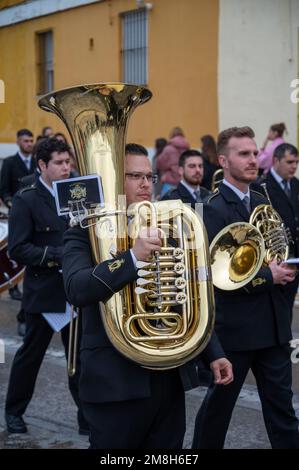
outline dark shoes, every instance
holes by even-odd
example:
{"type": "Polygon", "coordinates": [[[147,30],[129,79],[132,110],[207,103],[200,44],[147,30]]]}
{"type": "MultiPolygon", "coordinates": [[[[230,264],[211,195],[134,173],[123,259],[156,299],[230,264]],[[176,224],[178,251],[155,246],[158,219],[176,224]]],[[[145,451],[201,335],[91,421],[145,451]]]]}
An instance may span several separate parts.
{"type": "Polygon", "coordinates": [[[17,285],[12,288],[9,289],[9,294],[11,298],[11,299],[19,301],[23,300],[22,299],[22,294],[19,289],[18,286],[19,285],[17,285]]]}
{"type": "Polygon", "coordinates": [[[7,431],[10,433],[25,433],[27,432],[27,428],[25,423],[22,417],[21,416],[17,416],[11,415],[6,413],[5,416],[7,427],[7,431]]]}
{"type": "Polygon", "coordinates": [[[17,327],[18,334],[19,336],[24,337],[26,332],[26,323],[24,322],[18,322],[18,329],[17,327]]]}

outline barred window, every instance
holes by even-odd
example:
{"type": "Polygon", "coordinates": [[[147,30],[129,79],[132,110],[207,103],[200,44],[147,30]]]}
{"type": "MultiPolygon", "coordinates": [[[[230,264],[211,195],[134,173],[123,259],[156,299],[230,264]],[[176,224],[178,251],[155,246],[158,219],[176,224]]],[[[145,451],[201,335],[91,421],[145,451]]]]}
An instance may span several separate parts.
{"type": "Polygon", "coordinates": [[[54,77],[53,54],[53,34],[51,30],[46,32],[37,34],[37,55],[38,87],[37,93],[40,94],[46,93],[52,91],[54,87],[54,77]]]}
{"type": "Polygon", "coordinates": [[[147,10],[140,9],[122,14],[122,48],[121,52],[122,58],[122,80],[126,83],[147,84],[148,78],[148,21],[147,10]]]}

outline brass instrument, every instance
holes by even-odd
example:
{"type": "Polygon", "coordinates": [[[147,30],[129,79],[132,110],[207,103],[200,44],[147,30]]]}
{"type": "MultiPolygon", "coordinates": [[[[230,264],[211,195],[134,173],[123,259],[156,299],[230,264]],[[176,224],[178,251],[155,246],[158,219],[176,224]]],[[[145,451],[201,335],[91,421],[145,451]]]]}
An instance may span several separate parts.
{"type": "Polygon", "coordinates": [[[17,283],[22,281],[23,277],[24,277],[25,267],[19,264],[10,258],[8,251],[8,215],[0,212],[0,294],[5,291],[9,289],[14,287],[17,283]]]}
{"type": "Polygon", "coordinates": [[[265,192],[268,198],[270,204],[261,204],[255,208],[250,217],[249,223],[242,222],[230,224],[218,233],[212,242],[210,248],[211,256],[213,281],[215,286],[223,290],[233,290],[238,289],[246,285],[255,277],[262,266],[268,266],[271,261],[276,260],[278,264],[284,261],[288,258],[289,248],[289,235],[279,215],[271,204],[266,188],[264,187],[265,192]]]}
{"type": "Polygon", "coordinates": [[[76,219],[80,226],[88,229],[95,264],[111,259],[118,253],[133,247],[140,228],[150,226],[158,227],[162,233],[163,244],[161,253],[156,252],[148,262],[137,261],[138,279],[100,305],[102,320],[111,343],[123,355],[144,367],[155,369],[166,369],[176,367],[188,361],[199,354],[209,341],[214,322],[214,299],[210,268],[210,260],[206,233],[201,219],[195,212],[180,201],[168,201],[153,203],[146,201],[134,205],[130,212],[130,238],[127,233],[127,214],[125,200],[118,195],[124,195],[124,146],[128,119],[136,107],[151,98],[151,92],[141,85],[109,84],[84,85],[55,92],[44,96],[39,102],[40,108],[57,114],[67,127],[72,139],[81,175],[98,174],[102,178],[105,206],[86,211],[85,215],[76,219]]]}
{"type": "Polygon", "coordinates": [[[224,172],[222,168],[218,169],[213,173],[211,184],[211,191],[214,192],[217,190],[218,186],[222,181],[224,176],[224,172]]]}

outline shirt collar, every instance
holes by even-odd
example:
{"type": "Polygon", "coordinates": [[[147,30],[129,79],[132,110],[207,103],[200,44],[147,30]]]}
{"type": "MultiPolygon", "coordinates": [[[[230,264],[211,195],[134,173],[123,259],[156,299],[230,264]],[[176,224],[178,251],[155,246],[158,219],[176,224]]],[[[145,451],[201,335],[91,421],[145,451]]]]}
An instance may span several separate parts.
{"type": "Polygon", "coordinates": [[[223,184],[227,186],[242,200],[247,196],[249,199],[250,201],[250,191],[249,186],[247,192],[245,193],[241,191],[233,185],[230,183],[225,179],[222,180],[223,184]]]}
{"type": "Polygon", "coordinates": [[[181,181],[180,181],[183,186],[189,191],[193,198],[195,198],[194,192],[196,191],[200,191],[200,186],[198,185],[195,189],[188,184],[183,178],[181,181]]]}
{"type": "Polygon", "coordinates": [[[54,188],[51,188],[46,184],[42,178],[42,176],[39,176],[39,180],[42,184],[50,193],[53,197],[55,197],[55,193],[53,189],[54,188]]]}
{"type": "MultiPolygon", "coordinates": [[[[271,167],[270,171],[274,179],[276,180],[279,185],[283,187],[283,183],[284,179],[275,171],[273,167],[271,167]]],[[[290,187],[290,181],[288,181],[288,187],[290,187]]]]}
{"type": "Polygon", "coordinates": [[[18,154],[22,160],[22,161],[26,163],[27,162],[29,161],[31,164],[31,155],[27,156],[25,156],[19,149],[18,154]]]}

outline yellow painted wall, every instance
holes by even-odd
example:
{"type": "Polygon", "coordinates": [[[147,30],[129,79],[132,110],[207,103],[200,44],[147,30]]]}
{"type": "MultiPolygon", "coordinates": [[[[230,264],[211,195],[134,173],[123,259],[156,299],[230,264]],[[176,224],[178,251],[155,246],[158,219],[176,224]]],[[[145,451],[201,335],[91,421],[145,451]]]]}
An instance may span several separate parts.
{"type": "Polygon", "coordinates": [[[3,9],[8,7],[15,6],[22,3],[27,3],[23,0],[0,0],[0,9],[3,9]]]}
{"type": "MultiPolygon", "coordinates": [[[[136,111],[130,122],[129,139],[151,147],[156,137],[164,136],[168,138],[169,130],[174,126],[182,126],[191,145],[198,147],[200,136],[205,133],[217,134],[218,117],[217,100],[218,22],[219,9],[218,0],[152,0],[153,8],[149,13],[149,87],[154,95],[151,101],[136,111]]],[[[15,131],[22,127],[29,127],[37,135],[43,126],[52,125],[55,130],[64,131],[64,127],[56,117],[42,111],[36,106],[36,64],[35,33],[52,29],[54,36],[54,87],[57,89],[78,84],[121,80],[120,46],[121,42],[120,13],[134,9],[136,5],[135,0],[108,0],[103,2],[69,10],[0,29],[0,79],[4,80],[6,89],[6,103],[0,105],[0,142],[13,142],[15,138],[15,131]],[[89,38],[94,38],[94,49],[89,50],[89,38]]]]}

